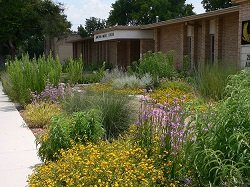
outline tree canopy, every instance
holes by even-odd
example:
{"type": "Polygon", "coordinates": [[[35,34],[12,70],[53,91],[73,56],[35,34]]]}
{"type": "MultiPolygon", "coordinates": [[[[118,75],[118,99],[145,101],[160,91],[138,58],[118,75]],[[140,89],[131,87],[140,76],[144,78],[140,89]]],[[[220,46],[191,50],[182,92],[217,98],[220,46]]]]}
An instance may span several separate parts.
{"type": "Polygon", "coordinates": [[[142,0],[118,0],[112,4],[112,9],[109,16],[108,21],[108,25],[139,25],[152,23],[156,22],[156,16],[158,16],[158,19],[161,21],[194,14],[193,11],[193,6],[190,4],[185,4],[185,0],[146,0],[148,1],[142,0]]]}
{"type": "Polygon", "coordinates": [[[5,48],[6,53],[14,57],[19,51],[23,51],[27,50],[26,47],[36,43],[37,44],[41,44],[45,37],[51,37],[58,36],[64,34],[69,31],[71,25],[64,14],[64,10],[62,4],[56,4],[49,0],[15,0],[15,3],[11,0],[7,0],[3,1],[0,1],[0,23],[1,27],[0,32],[0,41],[3,48],[5,48]]]}
{"type": "Polygon", "coordinates": [[[232,4],[231,0],[202,0],[202,2],[203,6],[206,11],[206,12],[215,10],[223,8],[226,8],[232,6],[232,4]]]}
{"type": "Polygon", "coordinates": [[[82,37],[91,36],[92,36],[95,31],[98,30],[102,29],[106,27],[106,20],[104,19],[102,19],[94,17],[90,17],[88,20],[87,18],[85,22],[85,26],[84,28],[81,24],[78,28],[78,32],[82,37]]]}

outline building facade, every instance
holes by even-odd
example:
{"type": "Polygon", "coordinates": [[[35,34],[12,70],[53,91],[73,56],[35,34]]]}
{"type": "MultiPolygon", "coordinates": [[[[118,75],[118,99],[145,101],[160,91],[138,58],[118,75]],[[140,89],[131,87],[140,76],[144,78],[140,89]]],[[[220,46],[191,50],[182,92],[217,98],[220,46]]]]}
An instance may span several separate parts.
{"type": "Polygon", "coordinates": [[[171,50],[175,52],[175,62],[181,64],[184,56],[188,56],[191,62],[192,66],[197,68],[206,64],[223,63],[228,64],[233,63],[243,68],[250,65],[250,0],[232,0],[236,5],[232,7],[197,15],[174,19],[142,26],[117,26],[105,29],[95,32],[93,38],[81,38],[77,40],[68,41],[73,43],[73,54],[74,58],[78,58],[82,55],[85,63],[101,63],[105,61],[118,66],[126,66],[142,57],[142,55],[148,51],[159,52],[167,52],[171,50]]]}

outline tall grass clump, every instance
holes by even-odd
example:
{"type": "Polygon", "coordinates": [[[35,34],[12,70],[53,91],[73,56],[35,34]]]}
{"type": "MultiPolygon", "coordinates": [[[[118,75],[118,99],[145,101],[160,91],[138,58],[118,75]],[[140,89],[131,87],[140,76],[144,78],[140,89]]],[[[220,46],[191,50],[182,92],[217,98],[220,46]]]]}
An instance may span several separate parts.
{"type": "Polygon", "coordinates": [[[90,109],[96,109],[100,110],[102,118],[102,124],[106,132],[106,139],[116,138],[122,133],[128,129],[130,124],[133,117],[133,109],[130,104],[131,97],[124,95],[117,94],[111,93],[96,93],[88,92],[83,94],[78,93],[67,97],[63,102],[63,108],[69,113],[73,112],[86,111],[90,109]]]}
{"type": "Polygon", "coordinates": [[[225,92],[226,94],[224,99],[214,108],[205,114],[200,114],[196,116],[194,120],[195,128],[193,128],[193,138],[188,145],[188,148],[186,152],[191,158],[185,160],[190,160],[194,171],[197,173],[196,177],[199,182],[199,186],[248,186],[250,182],[250,112],[250,107],[249,103],[250,99],[250,70],[242,70],[241,72],[230,77],[226,86],[225,92]]]}
{"type": "Polygon", "coordinates": [[[165,54],[160,52],[155,53],[149,52],[144,55],[139,61],[137,67],[134,68],[136,72],[140,74],[141,75],[148,73],[154,77],[155,79],[158,78],[166,77],[167,78],[172,78],[175,74],[175,72],[174,55],[172,51],[169,52],[165,54]]]}
{"type": "Polygon", "coordinates": [[[233,65],[228,66],[216,65],[207,65],[201,69],[196,72],[195,79],[195,84],[198,91],[203,97],[216,100],[219,100],[223,98],[225,86],[226,86],[228,76],[232,74],[236,73],[236,67],[231,66],[233,65]]]}
{"type": "Polygon", "coordinates": [[[65,64],[67,64],[66,68],[66,72],[68,75],[69,82],[70,84],[74,84],[82,82],[83,72],[83,65],[84,67],[83,63],[82,58],[81,58],[77,60],[69,59],[67,63],[65,64]]]}
{"type": "Polygon", "coordinates": [[[60,63],[58,58],[54,59],[51,55],[46,58],[45,56],[40,57],[36,60],[37,59],[30,59],[28,55],[23,55],[21,59],[17,59],[17,58],[13,61],[9,61],[6,67],[6,71],[2,79],[4,89],[11,99],[23,105],[28,104],[31,100],[31,92],[35,92],[39,93],[44,90],[45,86],[49,82],[53,85],[58,85],[61,75],[62,67],[60,63]]]}

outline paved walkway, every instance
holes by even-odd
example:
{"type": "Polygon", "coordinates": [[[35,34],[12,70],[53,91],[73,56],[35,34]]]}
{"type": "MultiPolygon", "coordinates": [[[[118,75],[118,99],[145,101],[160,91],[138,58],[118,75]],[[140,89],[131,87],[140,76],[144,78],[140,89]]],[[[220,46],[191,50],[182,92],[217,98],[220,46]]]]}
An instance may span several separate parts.
{"type": "Polygon", "coordinates": [[[37,164],[41,162],[38,157],[35,142],[35,138],[32,132],[28,128],[24,126],[24,122],[18,111],[15,108],[13,103],[9,101],[8,97],[3,93],[2,88],[1,81],[0,84],[0,187],[23,187],[27,186],[27,179],[28,175],[32,173],[32,167],[37,164]]]}

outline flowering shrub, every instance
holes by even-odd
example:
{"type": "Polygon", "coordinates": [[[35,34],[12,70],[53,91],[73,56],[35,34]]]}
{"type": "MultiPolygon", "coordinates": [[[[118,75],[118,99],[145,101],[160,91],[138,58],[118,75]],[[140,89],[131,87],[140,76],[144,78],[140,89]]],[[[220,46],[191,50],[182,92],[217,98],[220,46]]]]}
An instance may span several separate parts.
{"type": "Polygon", "coordinates": [[[61,158],[56,162],[49,162],[36,168],[34,173],[29,178],[29,186],[32,187],[46,186],[50,187],[65,186],[71,187],[84,186],[164,186],[165,180],[162,170],[156,166],[155,161],[147,157],[146,153],[141,148],[131,144],[130,142],[121,140],[116,140],[111,143],[107,142],[102,142],[97,145],[92,144],[84,145],[76,145],[67,151],[61,151],[61,158]]]}
{"type": "Polygon", "coordinates": [[[153,100],[143,97],[141,106],[139,114],[139,118],[137,123],[135,127],[135,141],[152,157],[159,162],[159,164],[163,165],[165,175],[170,181],[178,179],[183,179],[187,174],[186,169],[182,167],[183,163],[182,157],[183,151],[183,146],[188,133],[186,130],[186,126],[185,119],[186,118],[185,111],[181,106],[184,101],[184,97],[182,100],[174,98],[172,103],[165,102],[164,105],[159,104],[155,104],[153,100]]]}
{"type": "Polygon", "coordinates": [[[173,98],[177,98],[178,99],[177,101],[181,100],[182,97],[185,96],[185,102],[188,102],[194,99],[194,94],[192,93],[192,89],[190,86],[183,82],[179,81],[168,81],[166,82],[162,82],[159,87],[151,92],[150,95],[151,98],[156,100],[158,104],[159,103],[163,104],[166,102],[170,103],[169,104],[173,103],[173,98]]]}
{"type": "Polygon", "coordinates": [[[144,93],[144,89],[138,88],[123,88],[121,89],[113,88],[112,84],[108,83],[104,84],[96,84],[86,87],[87,90],[93,92],[100,92],[98,93],[107,92],[111,92],[119,94],[134,95],[140,95],[144,93]]]}
{"type": "Polygon", "coordinates": [[[56,104],[49,102],[35,102],[37,103],[30,104],[26,106],[24,112],[23,111],[23,116],[27,124],[30,128],[45,128],[49,124],[52,117],[57,115],[61,114],[61,108],[56,104]]]}
{"type": "Polygon", "coordinates": [[[69,86],[68,85],[60,84],[56,87],[50,84],[47,84],[44,90],[39,94],[33,93],[32,96],[32,103],[35,103],[41,101],[57,102],[61,99],[67,94],[70,94],[71,91],[69,86]]]}

